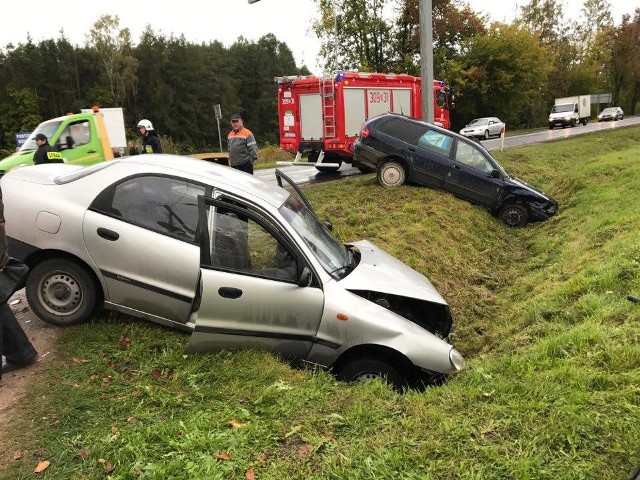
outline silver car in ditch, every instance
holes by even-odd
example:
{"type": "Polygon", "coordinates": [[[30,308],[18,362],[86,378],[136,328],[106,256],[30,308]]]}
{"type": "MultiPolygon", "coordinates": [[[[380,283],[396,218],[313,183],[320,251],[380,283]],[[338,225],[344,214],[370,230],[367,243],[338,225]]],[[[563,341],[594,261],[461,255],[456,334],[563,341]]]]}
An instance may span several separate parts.
{"type": "Polygon", "coordinates": [[[299,188],[277,169],[273,184],[223,166],[179,156],[154,154],[118,159],[89,167],[58,164],[31,166],[12,170],[0,179],[11,254],[31,266],[25,293],[32,309],[42,320],[55,325],[70,325],[88,320],[99,306],[191,332],[188,352],[212,352],[242,348],[266,349],[287,358],[332,369],[340,380],[359,381],[382,376],[396,387],[440,381],[448,374],[463,369],[464,359],[447,341],[453,320],[447,303],[425,277],[366,240],[343,245],[331,232],[330,225],[320,222],[299,188]]]}

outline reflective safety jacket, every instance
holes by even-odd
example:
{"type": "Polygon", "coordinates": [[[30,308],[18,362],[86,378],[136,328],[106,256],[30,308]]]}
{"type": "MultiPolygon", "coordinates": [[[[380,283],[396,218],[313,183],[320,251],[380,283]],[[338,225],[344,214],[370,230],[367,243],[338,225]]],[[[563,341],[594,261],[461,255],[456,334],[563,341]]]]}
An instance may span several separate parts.
{"type": "Polygon", "coordinates": [[[49,163],[62,163],[63,159],[62,154],[54,149],[50,144],[46,143],[41,145],[35,153],[33,159],[34,165],[49,163]]]}
{"type": "Polygon", "coordinates": [[[248,162],[254,163],[258,158],[258,150],[257,143],[252,132],[248,129],[243,127],[241,130],[237,131],[232,130],[228,135],[229,164],[233,167],[242,165],[248,162]]]}

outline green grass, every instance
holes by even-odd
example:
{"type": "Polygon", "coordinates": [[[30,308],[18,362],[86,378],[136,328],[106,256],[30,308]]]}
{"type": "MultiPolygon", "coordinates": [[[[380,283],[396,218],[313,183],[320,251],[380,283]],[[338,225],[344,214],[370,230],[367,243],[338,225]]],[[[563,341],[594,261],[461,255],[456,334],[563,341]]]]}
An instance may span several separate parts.
{"type": "Polygon", "coordinates": [[[640,308],[625,299],[628,294],[640,295],[640,128],[632,127],[529,148],[511,149],[495,154],[507,169],[559,199],[560,213],[551,220],[515,230],[504,227],[486,211],[444,193],[418,187],[380,188],[371,175],[305,188],[320,217],[332,220],[336,234],[345,241],[367,238],[428,276],[450,304],[456,320],[451,342],[468,358],[467,369],[439,387],[400,395],[379,382],[358,386],[343,385],[323,371],[295,370],[266,353],[249,351],[211,355],[183,355],[189,337],[142,321],[105,314],[86,325],[68,328],[58,344],[61,360],[47,372],[46,382],[36,387],[20,410],[13,433],[2,432],[6,449],[23,449],[23,456],[0,473],[0,479],[237,479],[251,469],[259,479],[599,479],[627,479],[640,462],[640,308]],[[48,459],[52,465],[41,474],[32,473],[39,459],[48,459]]]}

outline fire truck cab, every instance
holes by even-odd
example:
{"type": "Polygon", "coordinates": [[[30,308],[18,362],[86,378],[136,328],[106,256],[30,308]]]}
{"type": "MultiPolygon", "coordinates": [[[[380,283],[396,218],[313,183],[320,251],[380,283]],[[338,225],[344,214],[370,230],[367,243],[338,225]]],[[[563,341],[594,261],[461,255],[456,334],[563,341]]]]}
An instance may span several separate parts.
{"type": "MultiPolygon", "coordinates": [[[[291,76],[275,78],[278,88],[278,107],[280,146],[283,150],[297,153],[295,161],[288,164],[309,164],[301,161],[303,155],[321,171],[336,171],[343,162],[350,163],[366,172],[368,167],[356,165],[353,158],[353,144],[366,120],[385,113],[391,112],[421,119],[421,78],[403,74],[363,73],[341,71],[329,76],[291,76]]],[[[451,128],[449,111],[453,106],[453,96],[444,81],[433,80],[434,108],[434,123],[445,128],[451,128]]]]}

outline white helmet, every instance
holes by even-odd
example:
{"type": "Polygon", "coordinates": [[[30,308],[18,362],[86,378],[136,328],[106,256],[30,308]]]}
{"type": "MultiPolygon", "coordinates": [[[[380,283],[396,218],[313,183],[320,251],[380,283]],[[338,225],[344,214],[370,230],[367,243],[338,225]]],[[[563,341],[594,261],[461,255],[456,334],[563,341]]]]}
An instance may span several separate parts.
{"type": "Polygon", "coordinates": [[[153,126],[151,122],[150,121],[146,119],[143,119],[139,121],[137,125],[138,128],[142,127],[149,131],[153,130],[153,126]]]}

